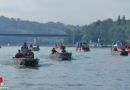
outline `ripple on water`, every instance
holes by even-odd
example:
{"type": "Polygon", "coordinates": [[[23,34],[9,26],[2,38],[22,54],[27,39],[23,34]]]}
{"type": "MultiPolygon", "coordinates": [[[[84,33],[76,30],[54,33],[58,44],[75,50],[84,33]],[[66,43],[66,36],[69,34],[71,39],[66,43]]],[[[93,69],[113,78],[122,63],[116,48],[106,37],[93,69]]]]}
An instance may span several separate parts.
{"type": "Polygon", "coordinates": [[[75,60],[67,61],[59,61],[50,59],[49,56],[52,47],[41,47],[41,49],[39,52],[35,52],[36,57],[40,59],[39,63],[37,67],[20,67],[16,65],[15,64],[12,59],[12,58],[17,51],[20,47],[9,47],[7,48],[1,48],[0,53],[0,74],[4,79],[5,83],[8,83],[9,88],[11,88],[11,90],[130,90],[130,67],[129,62],[130,64],[129,56],[127,57],[115,56],[111,56],[110,49],[93,49],[92,48],[90,52],[77,52],[76,53],[75,48],[68,48],[67,50],[73,53],[72,56],[75,60]]]}

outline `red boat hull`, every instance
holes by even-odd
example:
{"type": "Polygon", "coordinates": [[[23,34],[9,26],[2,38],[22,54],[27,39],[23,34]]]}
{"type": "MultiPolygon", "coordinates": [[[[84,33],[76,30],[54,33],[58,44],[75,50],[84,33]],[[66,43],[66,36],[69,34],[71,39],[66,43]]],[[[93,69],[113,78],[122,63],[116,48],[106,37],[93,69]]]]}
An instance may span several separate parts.
{"type": "Polygon", "coordinates": [[[13,58],[14,62],[19,65],[29,66],[33,66],[38,64],[39,60],[40,59],[35,58],[37,59],[31,58],[13,58]]]}
{"type": "Polygon", "coordinates": [[[111,54],[114,55],[119,55],[124,56],[128,56],[128,52],[126,51],[111,51],[111,54]]]}
{"type": "Polygon", "coordinates": [[[60,60],[70,60],[72,56],[72,53],[57,53],[55,54],[50,54],[50,58],[60,60]]]}
{"type": "Polygon", "coordinates": [[[88,48],[76,48],[76,51],[85,51],[86,52],[91,50],[88,48]]]}

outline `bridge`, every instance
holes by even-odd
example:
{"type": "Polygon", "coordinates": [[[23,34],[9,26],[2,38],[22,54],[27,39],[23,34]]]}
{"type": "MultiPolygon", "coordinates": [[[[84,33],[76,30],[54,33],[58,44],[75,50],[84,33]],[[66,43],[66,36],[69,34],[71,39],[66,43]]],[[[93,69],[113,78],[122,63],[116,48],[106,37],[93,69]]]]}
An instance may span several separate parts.
{"type": "Polygon", "coordinates": [[[72,35],[64,34],[0,34],[0,36],[10,36],[23,37],[70,37],[72,35]]]}

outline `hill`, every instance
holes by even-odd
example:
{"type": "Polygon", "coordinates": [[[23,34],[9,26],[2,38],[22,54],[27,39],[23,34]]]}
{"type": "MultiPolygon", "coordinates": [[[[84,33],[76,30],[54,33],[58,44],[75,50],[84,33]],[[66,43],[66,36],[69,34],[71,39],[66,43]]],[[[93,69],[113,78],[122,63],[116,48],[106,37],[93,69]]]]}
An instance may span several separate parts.
{"type": "MultiPolygon", "coordinates": [[[[18,34],[16,33],[25,34],[64,34],[66,29],[68,28],[73,29],[80,29],[83,27],[71,25],[66,25],[62,23],[58,22],[54,23],[55,22],[42,23],[29,21],[27,20],[22,20],[18,18],[10,18],[2,16],[0,16],[0,33],[8,33],[12,34],[10,33],[14,34],[12,33],[18,34]]],[[[0,38],[0,44],[5,44],[10,43],[15,45],[20,44],[26,41],[27,42],[31,42],[33,38],[29,38],[17,37],[1,37],[0,35],[1,40],[0,38]]],[[[37,40],[41,43],[46,44],[51,44],[61,39],[57,38],[40,38],[37,40]]]]}

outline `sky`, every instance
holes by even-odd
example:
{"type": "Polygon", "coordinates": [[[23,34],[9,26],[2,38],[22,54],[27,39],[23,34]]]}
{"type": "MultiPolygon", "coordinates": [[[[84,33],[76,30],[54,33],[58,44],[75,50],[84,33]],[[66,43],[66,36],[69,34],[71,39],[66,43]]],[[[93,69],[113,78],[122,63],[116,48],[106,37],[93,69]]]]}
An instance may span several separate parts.
{"type": "Polygon", "coordinates": [[[104,20],[110,18],[116,20],[119,15],[122,17],[125,15],[127,19],[130,19],[130,0],[0,0],[0,16],[4,16],[12,18],[19,18],[25,20],[35,21],[43,23],[52,22],[61,22],[65,24],[79,25],[83,25],[90,24],[98,20],[104,20]]]}

